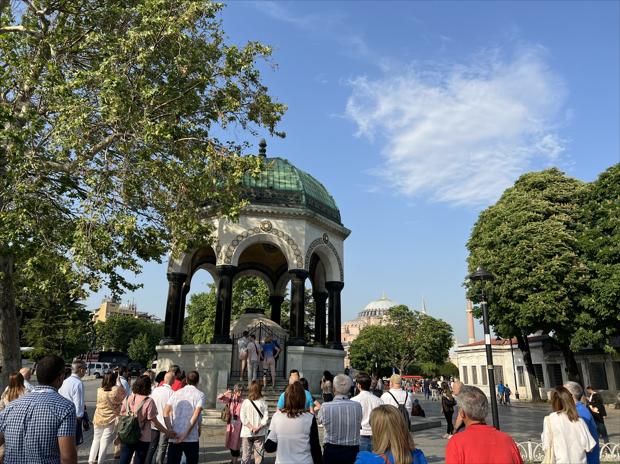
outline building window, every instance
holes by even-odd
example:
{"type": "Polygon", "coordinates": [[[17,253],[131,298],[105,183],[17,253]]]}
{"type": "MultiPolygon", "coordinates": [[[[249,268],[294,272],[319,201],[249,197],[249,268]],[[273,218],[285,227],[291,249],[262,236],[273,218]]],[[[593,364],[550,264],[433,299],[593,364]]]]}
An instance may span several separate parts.
{"type": "Polygon", "coordinates": [[[482,365],[484,366],[480,366],[480,371],[481,375],[482,385],[487,385],[488,381],[487,380],[487,373],[486,366],[482,365]]]}
{"type": "Polygon", "coordinates": [[[524,367],[522,366],[517,366],[517,380],[518,386],[524,387],[526,384],[525,385],[524,367]]]}
{"type": "Polygon", "coordinates": [[[551,363],[547,364],[547,368],[550,385],[548,386],[553,387],[563,385],[563,380],[561,364],[557,363],[551,363]]]}
{"type": "Polygon", "coordinates": [[[499,384],[499,382],[504,382],[503,368],[504,367],[495,365],[494,368],[494,375],[496,384],[499,384]]]}
{"type": "Polygon", "coordinates": [[[477,385],[478,383],[477,368],[474,364],[473,366],[471,366],[472,379],[472,383],[473,385],[477,385]]]}
{"type": "Polygon", "coordinates": [[[590,362],[589,365],[590,385],[595,389],[608,390],[608,385],[605,364],[604,362],[590,362]]]}
{"type": "Polygon", "coordinates": [[[533,364],[535,376],[538,384],[538,387],[540,387],[544,388],[545,386],[543,370],[542,364],[533,364]]]}
{"type": "Polygon", "coordinates": [[[467,366],[463,366],[462,369],[463,369],[462,373],[463,377],[463,382],[464,384],[468,384],[469,383],[468,378],[468,370],[467,366]]]}

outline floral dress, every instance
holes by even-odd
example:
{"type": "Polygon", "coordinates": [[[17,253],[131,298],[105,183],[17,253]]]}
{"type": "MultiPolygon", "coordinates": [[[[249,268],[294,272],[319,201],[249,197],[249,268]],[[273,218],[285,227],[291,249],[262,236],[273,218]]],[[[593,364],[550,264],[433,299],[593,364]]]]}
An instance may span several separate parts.
{"type": "Polygon", "coordinates": [[[240,413],[243,400],[241,395],[236,396],[226,393],[217,398],[221,401],[229,405],[230,409],[230,420],[226,427],[225,448],[236,451],[240,450],[241,444],[240,434],[242,428],[242,424],[240,420],[240,413]]]}

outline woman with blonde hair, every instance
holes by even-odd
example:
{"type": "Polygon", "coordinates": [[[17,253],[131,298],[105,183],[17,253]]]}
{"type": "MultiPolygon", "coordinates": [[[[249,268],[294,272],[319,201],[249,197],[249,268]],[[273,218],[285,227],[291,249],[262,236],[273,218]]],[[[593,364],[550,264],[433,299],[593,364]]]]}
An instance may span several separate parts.
{"type": "Polygon", "coordinates": [[[373,409],[369,419],[372,431],[372,452],[364,451],[358,453],[355,464],[428,464],[423,452],[415,447],[413,439],[399,410],[391,405],[384,404],[373,409]]]}
{"type": "Polygon", "coordinates": [[[101,387],[97,389],[97,399],[95,412],[93,420],[94,428],[94,433],[88,460],[91,464],[96,463],[101,464],[106,461],[106,454],[114,440],[116,435],[116,426],[123,400],[125,399],[125,389],[116,385],[117,379],[117,375],[113,372],[108,372],[103,376],[101,387]]]}
{"type": "Polygon", "coordinates": [[[596,444],[585,423],[578,415],[572,394],[563,386],[558,386],[551,390],[550,400],[553,412],[544,418],[542,437],[542,445],[545,452],[544,462],[561,464],[562,463],[587,463],[586,452],[590,451],[596,444]]]}
{"type": "Polygon", "coordinates": [[[265,389],[267,386],[267,372],[269,371],[271,378],[273,391],[275,391],[276,385],[275,374],[276,358],[281,351],[277,343],[273,341],[272,337],[268,335],[265,339],[263,344],[261,345],[263,358],[263,385],[265,389]]]}
{"type": "Polygon", "coordinates": [[[0,410],[2,410],[11,402],[25,394],[27,392],[24,381],[24,378],[20,372],[10,373],[9,379],[8,386],[5,391],[2,395],[0,403],[0,410]]]}

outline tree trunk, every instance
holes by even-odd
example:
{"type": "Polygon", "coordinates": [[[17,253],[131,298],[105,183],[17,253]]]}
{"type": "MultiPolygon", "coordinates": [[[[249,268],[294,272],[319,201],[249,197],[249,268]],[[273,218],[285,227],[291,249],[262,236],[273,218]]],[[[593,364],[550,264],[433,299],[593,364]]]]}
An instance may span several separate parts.
{"type": "Polygon", "coordinates": [[[574,354],[570,348],[570,345],[566,343],[562,343],[560,346],[565,360],[567,371],[568,376],[568,380],[576,382],[583,386],[583,381],[580,375],[577,364],[574,354]]]}
{"type": "Polygon", "coordinates": [[[528,382],[530,394],[533,402],[541,401],[540,392],[538,386],[538,382],[535,375],[535,370],[533,365],[529,343],[527,336],[517,335],[516,337],[518,346],[522,353],[529,382],[528,382]]]}
{"type": "Polygon", "coordinates": [[[8,380],[8,375],[19,370],[21,366],[21,356],[15,305],[15,298],[13,280],[13,256],[10,254],[0,254],[0,389],[4,390],[8,380]]]}

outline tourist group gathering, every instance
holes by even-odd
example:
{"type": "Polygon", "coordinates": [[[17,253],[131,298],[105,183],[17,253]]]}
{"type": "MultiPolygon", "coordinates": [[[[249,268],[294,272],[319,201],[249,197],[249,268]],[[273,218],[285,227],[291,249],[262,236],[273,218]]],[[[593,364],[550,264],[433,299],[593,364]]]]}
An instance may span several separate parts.
{"type": "MultiPolygon", "coordinates": [[[[424,464],[428,462],[423,449],[417,448],[410,428],[414,417],[426,415],[415,395],[431,396],[430,389],[435,390],[447,423],[445,454],[445,463],[517,464],[524,462],[512,437],[485,423],[490,402],[482,390],[455,380],[438,382],[425,380],[416,388],[395,374],[385,380],[359,371],[354,378],[349,370],[335,375],[325,370],[320,383],[321,398],[315,400],[308,388],[308,383],[296,369],[291,369],[285,390],[279,395],[276,409],[271,411],[262,394],[267,382],[256,378],[256,371],[252,369],[247,382],[240,382],[220,395],[217,400],[225,405],[220,415],[226,429],[225,447],[230,451],[230,463],[261,464],[267,453],[275,453],[275,463],[283,464],[424,464]]],[[[123,464],[171,464],[207,462],[201,455],[200,447],[205,396],[200,388],[201,378],[196,370],[186,371],[176,365],[158,373],[150,371],[131,379],[126,368],[121,367],[105,374],[97,391],[96,406],[91,417],[85,407],[83,377],[86,372],[86,364],[76,360],[68,373],[62,358],[52,355],[40,359],[36,367],[36,386],[31,383],[32,372],[27,367],[11,375],[9,385],[2,396],[0,418],[2,461],[7,464],[78,463],[78,447],[83,446],[84,432],[93,428],[88,463],[119,462],[123,464]]],[[[608,440],[603,419],[594,419],[606,414],[593,390],[586,397],[579,383],[568,382],[551,390],[550,403],[551,413],[544,418],[542,441],[545,452],[544,463],[599,463],[599,439],[608,440]]]]}

